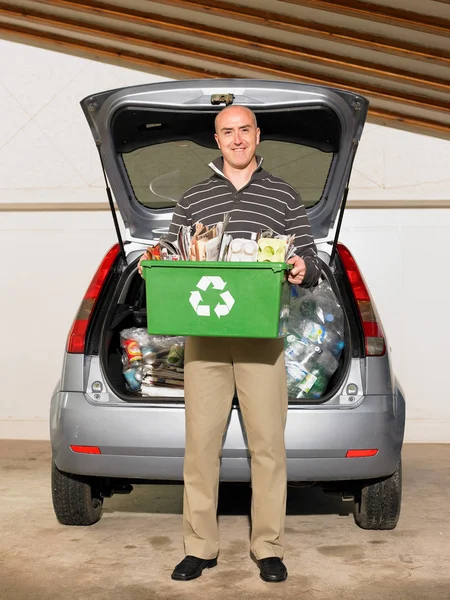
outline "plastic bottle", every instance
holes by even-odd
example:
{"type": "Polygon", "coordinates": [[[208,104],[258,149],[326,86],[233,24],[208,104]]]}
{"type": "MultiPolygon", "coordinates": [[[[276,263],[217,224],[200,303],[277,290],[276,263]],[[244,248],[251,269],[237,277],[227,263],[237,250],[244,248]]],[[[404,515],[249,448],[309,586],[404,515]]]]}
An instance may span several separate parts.
{"type": "Polygon", "coordinates": [[[296,362],[302,362],[307,354],[309,344],[298,336],[292,333],[290,333],[285,339],[285,359],[296,362]]]}
{"type": "Polygon", "coordinates": [[[285,356],[287,360],[291,360],[302,363],[313,360],[314,363],[317,359],[317,356],[321,354],[322,348],[319,344],[315,344],[305,337],[301,337],[295,332],[289,334],[285,339],[285,356]]]}
{"type": "Polygon", "coordinates": [[[317,356],[314,364],[305,365],[309,373],[299,385],[299,392],[297,396],[299,398],[320,398],[326,390],[330,377],[336,370],[338,366],[338,362],[328,350],[324,350],[317,356]]]}
{"type": "Polygon", "coordinates": [[[300,305],[300,314],[304,317],[311,320],[315,320],[317,313],[317,303],[315,299],[306,297],[303,300],[300,305]]]}
{"type": "Polygon", "coordinates": [[[338,358],[344,346],[344,342],[342,336],[330,326],[326,326],[319,322],[308,319],[304,319],[303,321],[297,322],[295,326],[291,325],[289,329],[291,334],[295,334],[302,342],[320,346],[323,349],[327,349],[337,358],[338,358]]]}
{"type": "Polygon", "coordinates": [[[327,387],[329,379],[324,370],[318,365],[316,365],[305,379],[299,386],[299,390],[296,398],[320,398],[323,394],[327,387]]]}
{"type": "Polygon", "coordinates": [[[305,381],[311,381],[311,372],[313,368],[317,363],[322,351],[320,347],[306,342],[291,334],[286,339],[285,358],[287,378],[288,396],[297,398],[302,389],[302,385],[305,386],[305,381]]]}
{"type": "Polygon", "coordinates": [[[334,331],[329,327],[327,327],[323,339],[322,344],[324,349],[328,350],[335,358],[339,358],[340,355],[344,347],[344,342],[341,336],[338,332],[334,331]]]}
{"type": "Polygon", "coordinates": [[[316,315],[325,326],[339,332],[342,336],[343,330],[343,313],[342,308],[338,303],[333,291],[329,284],[323,283],[315,293],[314,296],[316,303],[316,315]]]}
{"type": "Polygon", "coordinates": [[[302,391],[300,387],[306,376],[307,378],[308,373],[304,367],[300,364],[294,361],[286,361],[286,368],[287,384],[288,396],[292,398],[297,398],[302,391]]]}
{"type": "Polygon", "coordinates": [[[322,324],[317,322],[310,319],[303,318],[302,320],[298,321],[294,324],[291,324],[290,330],[301,339],[305,341],[305,343],[322,344],[325,333],[325,329],[322,324]]]}
{"type": "Polygon", "coordinates": [[[299,393],[301,393],[299,386],[299,379],[295,371],[291,371],[290,367],[294,368],[293,364],[286,363],[287,377],[287,389],[289,398],[295,398],[299,397],[299,393]]]}
{"type": "Polygon", "coordinates": [[[320,398],[327,387],[329,379],[336,370],[338,366],[338,362],[331,352],[320,347],[295,341],[288,348],[285,355],[287,377],[288,393],[289,397],[302,398],[320,398]]]}

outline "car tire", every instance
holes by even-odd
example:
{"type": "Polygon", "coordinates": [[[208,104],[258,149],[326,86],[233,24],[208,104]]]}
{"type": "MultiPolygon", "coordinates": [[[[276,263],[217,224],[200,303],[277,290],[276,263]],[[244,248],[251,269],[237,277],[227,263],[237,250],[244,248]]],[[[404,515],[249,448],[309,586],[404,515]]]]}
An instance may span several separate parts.
{"type": "Polygon", "coordinates": [[[401,458],[393,474],[386,478],[372,483],[365,483],[355,498],[354,518],[356,523],[360,528],[368,530],[391,530],[395,528],[399,519],[401,504],[402,480],[402,475],[401,458]]]}
{"type": "Polygon", "coordinates": [[[51,480],[53,507],[58,521],[63,525],[76,526],[89,526],[99,521],[102,515],[103,503],[103,498],[99,490],[97,490],[85,479],[60,471],[53,461],[52,466],[51,480]]]}

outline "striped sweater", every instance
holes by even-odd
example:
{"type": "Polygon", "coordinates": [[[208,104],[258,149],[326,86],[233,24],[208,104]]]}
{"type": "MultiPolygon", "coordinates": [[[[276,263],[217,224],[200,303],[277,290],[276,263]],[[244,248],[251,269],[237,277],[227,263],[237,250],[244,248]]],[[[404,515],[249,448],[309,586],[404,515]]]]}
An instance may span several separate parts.
{"type": "Polygon", "coordinates": [[[224,213],[230,213],[230,220],[226,231],[235,238],[251,238],[252,234],[259,233],[261,229],[271,228],[276,234],[295,234],[296,254],[304,259],[306,267],[306,273],[302,286],[311,288],[318,280],[321,270],[316,248],[304,206],[296,190],[280,178],[262,169],[262,157],[256,157],[258,166],[248,183],[238,191],[222,172],[223,162],[222,157],[209,164],[213,171],[212,177],[187,190],[174,210],[168,237],[170,241],[175,242],[180,225],[192,225],[198,222],[210,226],[222,220],[224,213]]]}

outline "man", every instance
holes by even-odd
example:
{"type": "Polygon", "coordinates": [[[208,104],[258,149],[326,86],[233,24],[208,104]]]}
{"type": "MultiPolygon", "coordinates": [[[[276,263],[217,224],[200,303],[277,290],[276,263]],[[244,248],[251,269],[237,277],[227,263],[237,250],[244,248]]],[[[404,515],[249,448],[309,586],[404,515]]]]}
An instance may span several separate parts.
{"type": "MultiPolygon", "coordinates": [[[[216,566],[219,547],[217,518],[218,486],[222,444],[236,386],[251,457],[252,489],[252,521],[251,550],[257,561],[262,579],[271,582],[284,581],[288,575],[282,560],[287,483],[284,432],[288,404],[283,339],[205,338],[190,337],[186,340],[185,357],[185,388],[186,440],[184,466],[184,495],[183,528],[186,557],[173,571],[172,578],[176,580],[191,580],[201,575],[203,569],[216,566]]],[[[231,213],[227,232],[236,237],[248,237],[266,227],[280,234],[296,234],[297,255],[288,261],[293,265],[289,277],[289,282],[309,287],[316,283],[320,274],[320,266],[305,209],[295,189],[285,182],[262,169],[262,159],[255,154],[261,136],[255,116],[249,109],[241,106],[228,106],[219,113],[215,122],[215,138],[223,157],[210,164],[213,172],[209,179],[194,186],[186,192],[175,209],[168,239],[175,241],[180,225],[191,225],[199,221],[206,225],[212,225],[222,219],[225,212],[231,213]]]]}

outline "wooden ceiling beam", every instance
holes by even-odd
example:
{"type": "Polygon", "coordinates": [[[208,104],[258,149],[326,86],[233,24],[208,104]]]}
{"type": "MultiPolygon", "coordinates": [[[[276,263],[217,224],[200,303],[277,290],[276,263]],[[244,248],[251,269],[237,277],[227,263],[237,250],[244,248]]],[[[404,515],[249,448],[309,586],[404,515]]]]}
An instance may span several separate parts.
{"type": "MultiPolygon", "coordinates": [[[[0,24],[0,34],[5,38],[46,47],[62,51],[68,51],[81,56],[91,55],[98,59],[122,64],[137,69],[160,73],[170,76],[181,75],[187,78],[195,77],[202,78],[234,78],[237,76],[229,71],[206,69],[200,69],[193,66],[182,64],[174,60],[158,58],[129,51],[106,48],[97,43],[84,40],[77,40],[48,32],[39,31],[24,27],[0,24]]],[[[441,133],[450,134],[450,126],[432,119],[419,118],[414,118],[417,126],[422,126],[426,129],[431,129],[441,133]]],[[[377,115],[389,121],[408,122],[408,115],[397,112],[393,112],[374,107],[369,109],[369,113],[373,110],[377,115]]],[[[292,75],[288,79],[305,82],[305,77],[292,75]]],[[[363,93],[357,86],[352,85],[346,88],[353,91],[363,93]]],[[[311,81],[310,83],[317,83],[326,84],[326,82],[311,81]]],[[[333,85],[331,81],[328,85],[333,85]]]]}
{"type": "Polygon", "coordinates": [[[285,2],[296,5],[361,19],[376,21],[388,25],[411,29],[431,34],[438,35],[449,36],[450,28],[450,20],[430,15],[419,13],[385,5],[355,0],[282,0],[285,2]]]}
{"type": "MultiPolygon", "coordinates": [[[[333,41],[367,49],[424,61],[432,61],[437,64],[441,63],[446,65],[450,64],[450,52],[437,48],[428,47],[373,34],[365,33],[346,28],[328,25],[279,14],[271,11],[266,11],[241,5],[233,4],[223,0],[161,0],[152,0],[152,4],[168,5],[200,13],[204,13],[246,22],[252,25],[258,25],[314,37],[325,40],[333,41]]],[[[89,1],[83,3],[92,4],[89,1]]]]}
{"type": "MultiPolygon", "coordinates": [[[[121,23],[125,22],[167,32],[185,35],[199,39],[206,39],[213,42],[229,44],[233,47],[255,50],[274,56],[289,58],[313,64],[342,69],[361,74],[392,80],[400,83],[418,85],[422,88],[427,88],[450,92],[450,81],[438,78],[415,73],[402,69],[389,67],[363,60],[358,61],[322,51],[318,51],[248,35],[242,36],[232,32],[211,27],[205,28],[188,21],[154,16],[143,12],[97,2],[86,3],[75,0],[42,0],[39,5],[61,6],[76,11],[76,15],[84,14],[104,18],[104,31],[108,30],[106,24],[108,20],[121,23]]],[[[20,7],[15,7],[0,1],[0,14],[30,21],[48,23],[49,17],[56,23],[78,25],[82,22],[56,16],[51,17],[48,13],[20,7]]]]}
{"type": "MultiPolygon", "coordinates": [[[[175,52],[186,57],[206,62],[210,64],[217,64],[227,67],[243,69],[254,73],[256,77],[261,75],[298,80],[308,83],[330,86],[355,91],[365,96],[437,111],[450,112],[450,102],[428,96],[387,89],[378,85],[354,82],[344,78],[312,72],[301,68],[297,68],[290,65],[281,65],[247,56],[243,65],[242,57],[236,54],[211,49],[201,46],[189,45],[148,35],[95,27],[84,22],[58,18],[57,22],[52,15],[42,18],[38,18],[30,14],[15,14],[16,19],[25,23],[25,30],[31,33],[30,22],[37,22],[40,26],[51,27],[59,31],[63,28],[68,32],[74,35],[93,36],[96,40],[103,39],[109,42],[136,45],[151,52],[156,49],[171,55],[175,52]]],[[[0,11],[0,15],[10,16],[11,11],[0,11]]],[[[58,37],[58,34],[50,34],[46,30],[45,34],[58,37]]],[[[10,28],[15,26],[5,25],[10,28]]]]}
{"type": "MultiPolygon", "coordinates": [[[[93,42],[80,42],[63,36],[30,30],[29,28],[8,26],[2,24],[0,28],[0,33],[4,38],[54,50],[71,53],[80,56],[88,56],[93,59],[118,64],[123,66],[153,73],[159,73],[168,77],[181,76],[187,78],[235,78],[234,73],[224,72],[208,69],[200,69],[177,62],[173,60],[155,58],[147,55],[140,55],[136,53],[108,49],[93,42]]],[[[450,125],[431,119],[414,118],[414,125],[428,132],[435,132],[447,138],[450,136],[450,125]]],[[[373,114],[377,118],[396,124],[400,122],[407,123],[411,118],[400,112],[396,113],[376,108],[369,107],[369,115],[373,114]]]]}
{"type": "Polygon", "coordinates": [[[412,126],[414,128],[423,128],[423,127],[444,135],[445,139],[450,139],[450,126],[442,123],[438,124],[434,120],[410,116],[400,112],[384,110],[372,107],[369,106],[369,114],[373,121],[374,120],[389,122],[392,124],[412,126]]]}
{"type": "Polygon", "coordinates": [[[168,78],[180,75],[186,79],[194,77],[203,78],[225,78],[234,77],[230,73],[207,69],[200,69],[171,60],[156,58],[146,55],[108,48],[96,43],[79,40],[24,27],[7,25],[0,22],[0,38],[2,38],[63,52],[71,53],[77,56],[84,56],[88,55],[94,60],[101,60],[111,63],[118,64],[139,70],[157,74],[161,73],[168,78]]]}

